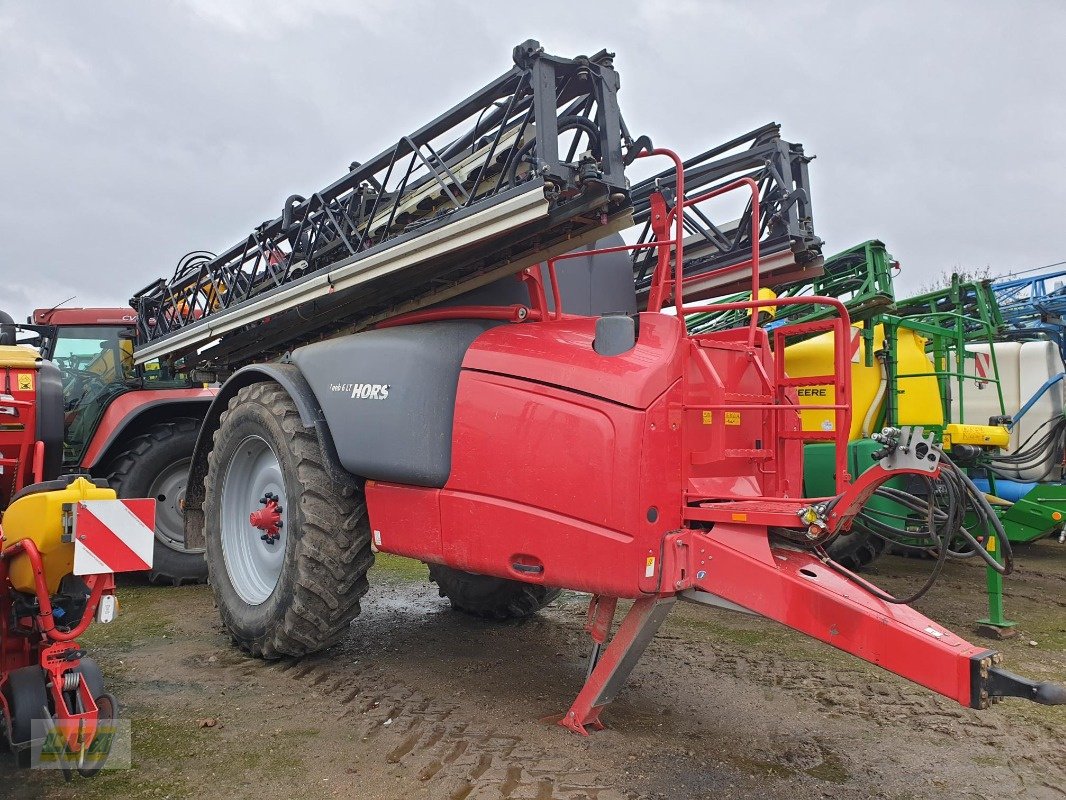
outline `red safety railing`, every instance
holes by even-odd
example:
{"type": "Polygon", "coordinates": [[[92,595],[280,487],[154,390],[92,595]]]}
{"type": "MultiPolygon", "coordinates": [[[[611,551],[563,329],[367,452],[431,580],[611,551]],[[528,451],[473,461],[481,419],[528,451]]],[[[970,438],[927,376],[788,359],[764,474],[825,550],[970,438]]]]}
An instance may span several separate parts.
{"type": "MultiPolygon", "coordinates": [[[[773,442],[774,458],[779,461],[784,458],[784,443],[789,440],[833,442],[837,492],[842,492],[851,481],[847,469],[847,449],[851,425],[851,376],[848,333],[851,323],[846,307],[838,299],[822,297],[764,299],[690,307],[689,313],[732,311],[805,304],[828,305],[839,315],[819,321],[779,326],[773,329],[773,375],[768,374],[757,359],[751,364],[762,380],[768,402],[745,402],[734,399],[721,403],[692,405],[691,410],[728,411],[758,411],[770,414],[768,439],[773,442]],[[834,374],[792,377],[785,373],[784,349],[786,340],[794,336],[815,334],[832,331],[834,338],[834,374]],[[826,409],[833,412],[834,422],[832,431],[808,431],[801,428],[791,429],[781,423],[779,415],[826,409]],[[835,402],[799,405],[790,394],[790,390],[805,386],[833,385],[835,402]]],[[[694,360],[704,379],[714,384],[724,394],[728,394],[729,388],[705,355],[697,349],[698,357],[694,360]]],[[[698,349],[700,341],[712,342],[722,338],[719,332],[688,335],[698,349]]],[[[757,322],[757,313],[751,313],[751,322],[757,322]]]]}
{"type": "MultiPolygon", "coordinates": [[[[847,308],[836,298],[818,297],[760,299],[759,187],[753,179],[744,177],[690,198],[685,198],[683,162],[675,152],[657,148],[638,157],[663,156],[674,162],[677,200],[671,209],[661,194],[652,195],[650,224],[655,235],[655,241],[562,254],[546,261],[555,306],[552,318],[561,320],[563,313],[555,264],[570,258],[657,248],[657,260],[649,294],[648,311],[660,313],[671,297],[678,317],[684,320],[688,314],[750,309],[747,346],[754,349],[757,339],[765,333],[759,327],[756,309],[801,304],[830,305],[838,316],[815,322],[779,326],[773,330],[773,375],[768,374],[757,358],[751,361],[765,385],[764,402],[735,402],[692,405],[685,410],[727,411],[750,410],[769,414],[769,435],[773,445],[773,459],[782,460],[787,440],[832,441],[835,445],[836,486],[839,493],[851,482],[847,469],[847,448],[851,424],[851,373],[848,346],[851,323],[847,308]],[[727,193],[747,188],[751,195],[751,258],[715,271],[716,276],[750,269],[751,301],[686,305],[684,295],[684,209],[727,193]],[[834,334],[834,374],[793,378],[785,374],[783,357],[786,338],[830,331],[834,334]],[[832,410],[834,418],[833,431],[806,431],[781,424],[780,414],[797,414],[802,410],[832,410]],[[799,405],[790,394],[798,386],[833,385],[834,403],[799,405]]],[[[689,334],[686,328],[686,335],[695,348],[696,359],[685,359],[686,381],[693,361],[704,377],[728,393],[708,356],[699,349],[700,343],[714,341],[717,333],[689,334]]],[[[703,280],[708,276],[701,274],[689,280],[703,280]]],[[[759,500],[785,499],[764,497],[759,500]]]]}

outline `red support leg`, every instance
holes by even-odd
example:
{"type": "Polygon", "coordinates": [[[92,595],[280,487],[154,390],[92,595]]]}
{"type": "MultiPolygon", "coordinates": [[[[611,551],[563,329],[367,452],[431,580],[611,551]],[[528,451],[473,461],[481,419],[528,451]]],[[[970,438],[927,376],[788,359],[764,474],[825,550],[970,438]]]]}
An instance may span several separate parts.
{"type": "Polygon", "coordinates": [[[593,640],[593,648],[589,658],[586,679],[590,676],[599,660],[602,648],[607,641],[616,611],[618,598],[595,595],[591,597],[585,629],[593,640]]]}
{"type": "MultiPolygon", "coordinates": [[[[636,600],[627,614],[613,639],[590,673],[582,689],[571,707],[559,724],[579,734],[588,735],[586,725],[600,731],[604,726],[599,718],[603,707],[612,701],[622,687],[676,600],[675,596],[665,597],[654,596],[636,600]]],[[[605,640],[610,620],[603,627],[596,627],[595,623],[602,619],[600,604],[604,615],[609,604],[612,618],[617,599],[613,598],[593,598],[588,627],[594,638],[601,632],[605,640]]]]}

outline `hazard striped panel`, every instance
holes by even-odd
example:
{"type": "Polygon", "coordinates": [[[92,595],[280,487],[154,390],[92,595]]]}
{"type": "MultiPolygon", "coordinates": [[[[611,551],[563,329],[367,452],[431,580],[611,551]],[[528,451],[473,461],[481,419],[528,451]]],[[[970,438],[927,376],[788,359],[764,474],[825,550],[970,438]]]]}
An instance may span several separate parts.
{"type": "Polygon", "coordinates": [[[862,333],[860,329],[852,327],[851,332],[851,338],[849,346],[850,350],[850,357],[851,363],[860,363],[860,346],[862,343],[862,333]]]}
{"type": "Polygon", "coordinates": [[[155,499],[125,499],[121,500],[88,500],[77,503],[74,509],[73,531],[75,545],[73,571],[75,575],[87,575],[149,570],[152,566],[154,543],[155,499]]]}

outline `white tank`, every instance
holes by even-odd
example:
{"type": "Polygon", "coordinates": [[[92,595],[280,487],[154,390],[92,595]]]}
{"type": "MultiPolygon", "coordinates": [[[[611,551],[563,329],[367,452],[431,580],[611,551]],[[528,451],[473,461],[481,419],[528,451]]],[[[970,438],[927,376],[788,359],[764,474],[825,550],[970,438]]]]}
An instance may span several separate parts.
{"type": "MultiPolygon", "coordinates": [[[[1031,342],[999,342],[995,344],[995,353],[1003,394],[1003,413],[1014,416],[1046,381],[1065,370],[1057,345],[1050,342],[1035,341],[1031,342]]],[[[965,382],[960,410],[957,384],[952,384],[952,414],[958,421],[973,424],[987,424],[989,417],[1001,414],[994,383],[982,382],[980,378],[994,375],[990,362],[990,347],[986,344],[967,345],[967,351],[976,354],[976,359],[966,359],[966,373],[974,378],[965,382]]],[[[1011,431],[1010,450],[1016,451],[1042,424],[1063,414],[1063,386],[1060,382],[1042,396],[1011,431]]],[[[1005,471],[1013,478],[1024,481],[1040,479],[1047,470],[1055,466],[1050,459],[1036,467],[1020,471],[1005,471]]],[[[1058,472],[1053,472],[1044,479],[1060,479],[1058,472]]]]}

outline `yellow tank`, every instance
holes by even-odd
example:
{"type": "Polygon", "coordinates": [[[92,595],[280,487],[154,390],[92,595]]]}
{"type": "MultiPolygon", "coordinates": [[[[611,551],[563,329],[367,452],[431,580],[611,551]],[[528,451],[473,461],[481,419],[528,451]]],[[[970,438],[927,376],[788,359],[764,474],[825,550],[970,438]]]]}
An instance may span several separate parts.
{"type": "Polygon", "coordinates": [[[1,345],[0,350],[0,367],[18,369],[36,370],[41,359],[38,352],[27,347],[15,345],[1,345]]]}
{"type": "MultiPolygon", "coordinates": [[[[63,577],[71,573],[73,567],[74,545],[63,541],[63,505],[85,500],[116,499],[116,494],[112,489],[98,488],[85,478],[78,477],[62,489],[26,495],[14,501],[2,515],[2,524],[5,538],[4,549],[23,539],[32,539],[41,554],[46,582],[50,596],[56,592],[63,577]]],[[[33,593],[35,588],[33,571],[26,555],[19,555],[13,559],[10,569],[10,581],[17,591],[33,593]]]]}
{"type": "MultiPolygon", "coordinates": [[[[940,426],[944,424],[943,409],[933,365],[925,351],[926,340],[911,330],[898,329],[896,342],[897,376],[920,374],[920,377],[902,377],[897,380],[898,425],[940,426]]],[[[852,391],[852,416],[849,441],[860,439],[872,431],[863,432],[864,420],[872,428],[883,408],[885,388],[881,363],[875,358],[872,366],[865,366],[865,345],[860,344],[851,362],[852,391]]],[[[787,347],[785,353],[785,372],[793,378],[833,374],[834,333],[830,332],[787,347]]],[[[835,390],[831,384],[798,388],[800,406],[830,404],[835,403],[835,390]]],[[[805,431],[834,431],[833,411],[813,409],[801,412],[801,424],[805,431]]],[[[873,331],[873,344],[875,352],[884,346],[884,326],[876,325],[873,331]]],[[[854,327],[861,331],[864,324],[858,323],[854,327]]]]}

